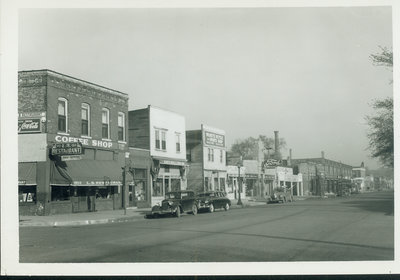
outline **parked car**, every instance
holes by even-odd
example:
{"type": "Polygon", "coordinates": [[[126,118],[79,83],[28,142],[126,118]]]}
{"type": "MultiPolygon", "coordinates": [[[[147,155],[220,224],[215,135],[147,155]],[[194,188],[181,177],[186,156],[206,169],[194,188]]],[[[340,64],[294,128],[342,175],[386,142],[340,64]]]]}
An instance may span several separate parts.
{"type": "Polygon", "coordinates": [[[199,208],[200,210],[205,209],[209,212],[211,213],[215,211],[215,209],[225,209],[225,211],[229,210],[229,209],[231,205],[231,200],[226,197],[226,193],[221,191],[210,191],[206,192],[203,192],[198,194],[199,200],[199,208]]]}
{"type": "Polygon", "coordinates": [[[274,190],[274,192],[268,197],[267,198],[267,203],[278,203],[293,202],[293,196],[291,193],[290,189],[282,188],[278,188],[274,190]]]}
{"type": "Polygon", "coordinates": [[[156,205],[152,207],[151,215],[154,216],[169,214],[176,215],[174,216],[179,217],[185,212],[190,213],[196,215],[198,211],[198,207],[199,201],[195,195],[194,191],[185,190],[183,191],[178,191],[170,192],[166,193],[165,198],[161,203],[161,205],[156,205]]]}

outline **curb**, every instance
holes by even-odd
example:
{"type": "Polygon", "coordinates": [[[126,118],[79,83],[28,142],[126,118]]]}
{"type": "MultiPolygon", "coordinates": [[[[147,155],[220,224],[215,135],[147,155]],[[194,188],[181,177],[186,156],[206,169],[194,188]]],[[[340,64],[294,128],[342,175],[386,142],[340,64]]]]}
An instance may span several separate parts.
{"type": "Polygon", "coordinates": [[[128,222],[134,220],[143,219],[143,216],[132,216],[130,217],[123,217],[113,218],[84,220],[76,221],[65,221],[43,222],[25,223],[20,223],[19,227],[55,227],[76,226],[90,225],[101,224],[111,223],[128,222]]]}

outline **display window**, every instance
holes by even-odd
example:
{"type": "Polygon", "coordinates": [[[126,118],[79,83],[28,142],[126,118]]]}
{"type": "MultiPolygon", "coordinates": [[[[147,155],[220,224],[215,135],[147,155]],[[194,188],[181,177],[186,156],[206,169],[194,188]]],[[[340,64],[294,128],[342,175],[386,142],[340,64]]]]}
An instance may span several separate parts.
{"type": "Polygon", "coordinates": [[[26,203],[35,203],[36,201],[36,186],[19,186],[19,202],[26,203]]]}
{"type": "Polygon", "coordinates": [[[72,187],[68,186],[51,186],[51,201],[61,201],[70,200],[71,196],[72,193],[73,195],[72,187]]]}

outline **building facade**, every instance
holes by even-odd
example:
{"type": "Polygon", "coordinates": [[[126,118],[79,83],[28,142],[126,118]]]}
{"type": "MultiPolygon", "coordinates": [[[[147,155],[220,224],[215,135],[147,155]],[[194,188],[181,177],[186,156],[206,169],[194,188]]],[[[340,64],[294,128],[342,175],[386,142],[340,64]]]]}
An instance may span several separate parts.
{"type": "Polygon", "coordinates": [[[165,193],[169,191],[182,190],[186,189],[187,185],[186,172],[187,167],[186,160],[185,118],[179,114],[149,105],[147,108],[137,110],[129,111],[129,147],[143,150],[148,152],[150,160],[150,166],[149,170],[151,177],[143,192],[147,194],[146,203],[151,206],[155,205],[163,200],[165,193]]]}
{"type": "Polygon", "coordinates": [[[232,165],[228,165],[227,168],[227,184],[226,193],[228,198],[231,199],[238,199],[239,195],[239,191],[240,193],[241,200],[242,199],[246,198],[247,189],[246,180],[246,168],[243,166],[232,165]]]}
{"type": "Polygon", "coordinates": [[[264,172],[267,178],[273,179],[272,184],[267,184],[266,193],[267,195],[271,195],[277,187],[283,187],[290,190],[293,196],[304,196],[303,181],[303,177],[301,173],[293,174],[293,168],[290,167],[278,166],[275,167],[270,167],[266,168],[264,172]]]}
{"type": "Polygon", "coordinates": [[[204,125],[201,125],[201,129],[186,131],[186,146],[187,158],[190,165],[190,169],[188,173],[188,188],[197,192],[201,192],[205,191],[214,190],[226,191],[227,170],[226,163],[226,148],[225,133],[223,130],[204,125]]]}
{"type": "Polygon", "coordinates": [[[18,76],[18,108],[19,114],[18,125],[19,197],[21,214],[38,215],[43,215],[115,209],[123,208],[122,175],[122,168],[125,164],[125,158],[127,150],[127,137],[126,133],[128,106],[128,98],[127,94],[49,70],[35,70],[33,71],[19,71],[18,76]]]}
{"type": "Polygon", "coordinates": [[[346,191],[351,189],[352,166],[324,158],[324,153],[322,152],[320,158],[300,159],[292,159],[291,162],[294,174],[302,173],[304,195],[311,195],[322,196],[329,194],[341,195],[346,191]]]}

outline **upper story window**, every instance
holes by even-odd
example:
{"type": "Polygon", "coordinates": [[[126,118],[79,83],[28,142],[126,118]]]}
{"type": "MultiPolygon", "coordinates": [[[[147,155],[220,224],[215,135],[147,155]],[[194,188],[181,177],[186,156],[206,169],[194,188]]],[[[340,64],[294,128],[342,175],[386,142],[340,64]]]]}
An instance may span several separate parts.
{"type": "Polygon", "coordinates": [[[214,159],[214,149],[210,148],[208,148],[208,161],[212,161],[213,163],[214,159]]]}
{"type": "Polygon", "coordinates": [[[156,149],[160,149],[166,151],[166,131],[164,131],[159,129],[155,129],[155,147],[156,149]]]}
{"type": "Polygon", "coordinates": [[[110,128],[109,124],[110,120],[109,116],[110,114],[109,110],[105,108],[103,108],[102,111],[102,138],[105,139],[110,139],[110,128]]]}
{"type": "Polygon", "coordinates": [[[81,109],[81,135],[84,136],[90,136],[90,108],[89,104],[83,103],[82,102],[81,109]]]}
{"type": "Polygon", "coordinates": [[[180,138],[180,134],[178,133],[176,133],[175,136],[176,148],[176,152],[180,152],[181,150],[180,138]]]}
{"type": "Polygon", "coordinates": [[[68,122],[68,101],[64,98],[58,98],[58,131],[60,132],[67,133],[68,125],[67,120],[68,122]]]}
{"type": "Polygon", "coordinates": [[[119,112],[118,115],[118,140],[121,141],[125,141],[125,114],[121,112],[119,112]]]}

